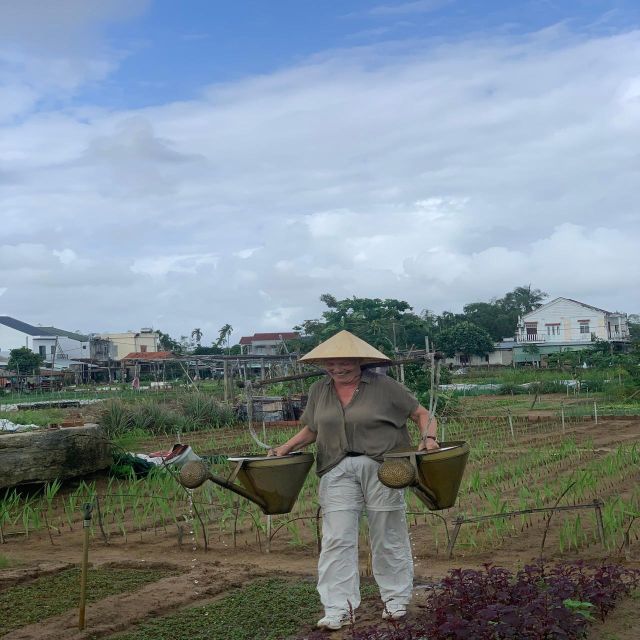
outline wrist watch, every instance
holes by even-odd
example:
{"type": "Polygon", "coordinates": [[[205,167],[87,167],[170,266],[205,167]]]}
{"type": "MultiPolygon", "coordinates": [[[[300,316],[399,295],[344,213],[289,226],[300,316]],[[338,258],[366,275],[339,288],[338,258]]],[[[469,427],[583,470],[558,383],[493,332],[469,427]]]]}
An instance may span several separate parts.
{"type": "Polygon", "coordinates": [[[436,436],[428,435],[430,434],[426,434],[422,436],[421,439],[423,441],[430,439],[435,441],[436,443],[437,441],[437,440],[436,436]]]}

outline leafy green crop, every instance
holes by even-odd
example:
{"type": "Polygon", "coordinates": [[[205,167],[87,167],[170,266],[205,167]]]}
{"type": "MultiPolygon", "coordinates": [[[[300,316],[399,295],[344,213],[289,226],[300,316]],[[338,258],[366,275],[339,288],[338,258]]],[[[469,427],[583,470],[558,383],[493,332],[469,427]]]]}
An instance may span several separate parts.
{"type": "MultiPolygon", "coordinates": [[[[67,570],[51,576],[44,576],[26,585],[13,587],[0,593],[0,635],[29,624],[41,621],[64,612],[78,605],[80,589],[80,568],[67,570]]],[[[170,570],[146,569],[93,569],[88,572],[87,587],[87,602],[95,602],[114,594],[134,591],[146,583],[153,582],[176,573],[170,570]]]]}
{"type": "MultiPolygon", "coordinates": [[[[113,640],[253,640],[273,640],[288,637],[295,633],[302,627],[313,625],[321,614],[321,607],[314,583],[300,581],[294,582],[282,579],[268,579],[255,582],[211,604],[187,609],[173,615],[152,620],[141,625],[134,631],[115,636],[113,640]]],[[[370,596],[376,591],[373,586],[367,585],[362,588],[363,596],[370,596]]]]}

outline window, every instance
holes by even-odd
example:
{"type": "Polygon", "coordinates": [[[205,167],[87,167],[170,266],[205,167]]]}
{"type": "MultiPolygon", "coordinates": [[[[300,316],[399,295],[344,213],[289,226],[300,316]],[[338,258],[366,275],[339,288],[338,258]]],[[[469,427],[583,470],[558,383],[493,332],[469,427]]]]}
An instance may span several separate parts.
{"type": "Polygon", "coordinates": [[[50,352],[52,356],[55,355],[56,349],[55,345],[51,345],[50,348],[50,352]]]}
{"type": "Polygon", "coordinates": [[[545,325],[546,329],[547,335],[551,336],[555,336],[560,334],[560,324],[558,323],[550,323],[545,325]]]}
{"type": "Polygon", "coordinates": [[[141,345],[140,347],[141,353],[143,353],[147,352],[147,345],[141,345]]]}
{"type": "Polygon", "coordinates": [[[526,322],[525,325],[527,337],[535,337],[537,334],[537,322],[526,322]]]}
{"type": "Polygon", "coordinates": [[[40,357],[46,358],[46,346],[42,345],[38,347],[40,357]]]}
{"type": "Polygon", "coordinates": [[[589,320],[579,320],[580,334],[590,334],[589,320]]]}

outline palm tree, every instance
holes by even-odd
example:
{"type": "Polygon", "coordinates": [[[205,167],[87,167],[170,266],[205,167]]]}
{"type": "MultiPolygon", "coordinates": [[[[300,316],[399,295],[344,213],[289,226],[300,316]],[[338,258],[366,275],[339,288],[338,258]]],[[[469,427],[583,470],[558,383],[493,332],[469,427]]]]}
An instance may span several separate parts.
{"type": "Polygon", "coordinates": [[[197,348],[198,347],[200,347],[200,342],[203,334],[200,328],[195,328],[191,333],[191,338],[195,340],[197,348]]]}
{"type": "Polygon", "coordinates": [[[219,331],[219,335],[218,339],[215,344],[216,346],[220,347],[226,343],[227,353],[229,353],[229,339],[233,329],[231,325],[227,323],[219,331]]]}

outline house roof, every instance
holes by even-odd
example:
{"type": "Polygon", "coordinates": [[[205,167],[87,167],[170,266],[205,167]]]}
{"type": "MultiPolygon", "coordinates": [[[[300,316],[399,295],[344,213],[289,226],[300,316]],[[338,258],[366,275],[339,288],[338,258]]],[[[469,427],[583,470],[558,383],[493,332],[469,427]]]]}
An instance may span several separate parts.
{"type": "Polygon", "coordinates": [[[589,309],[602,313],[609,315],[616,315],[616,313],[611,312],[588,304],[572,299],[564,297],[559,297],[545,304],[522,316],[523,319],[534,313],[539,311],[554,304],[560,300],[565,300],[589,309]]]}
{"type": "Polygon", "coordinates": [[[54,335],[61,337],[65,337],[82,342],[89,342],[90,338],[89,336],[73,332],[62,330],[55,327],[42,327],[54,335]]]}
{"type": "Polygon", "coordinates": [[[584,303],[581,302],[573,299],[567,298],[563,298],[569,301],[591,309],[599,312],[607,314],[611,314],[612,312],[584,303]]]}
{"type": "Polygon", "coordinates": [[[174,353],[170,351],[160,351],[156,352],[132,352],[123,357],[122,360],[145,360],[149,361],[156,360],[163,360],[170,359],[175,357],[174,353]]]}
{"type": "Polygon", "coordinates": [[[16,319],[9,316],[0,316],[0,323],[6,326],[26,334],[33,336],[51,335],[52,336],[56,335],[47,328],[43,327],[37,327],[16,319]]]}
{"type": "Polygon", "coordinates": [[[288,340],[294,339],[299,337],[299,332],[272,332],[270,333],[256,333],[252,336],[245,336],[241,337],[239,344],[243,345],[246,344],[250,344],[256,341],[277,341],[281,339],[288,340]]]}

